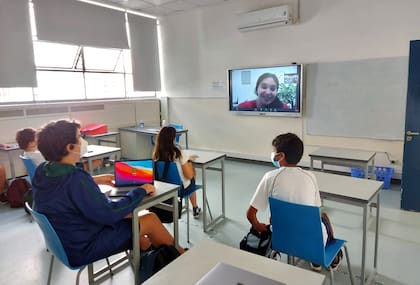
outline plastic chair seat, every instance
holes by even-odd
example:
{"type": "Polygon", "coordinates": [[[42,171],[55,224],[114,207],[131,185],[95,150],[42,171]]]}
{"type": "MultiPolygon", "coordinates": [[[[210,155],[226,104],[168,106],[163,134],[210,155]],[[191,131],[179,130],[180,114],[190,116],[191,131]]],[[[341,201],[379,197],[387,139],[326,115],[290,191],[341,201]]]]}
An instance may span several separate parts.
{"type": "Polygon", "coordinates": [[[107,266],[104,267],[95,272],[94,272],[92,263],[86,265],[76,266],[71,265],[68,259],[67,255],[59,237],[46,216],[34,210],[26,203],[25,205],[38,225],[43,235],[46,247],[51,254],[51,258],[47,284],[51,284],[52,271],[55,257],[59,259],[66,267],[72,270],[78,270],[76,280],[76,284],[79,284],[81,271],[87,266],[88,268],[88,276],[89,284],[97,284],[114,274],[113,267],[118,271],[122,269],[129,264],[128,262],[122,263],[125,261],[129,261],[129,255],[121,257],[111,263],[109,261],[106,257],[107,266]]]}
{"type": "MultiPolygon", "coordinates": [[[[166,179],[163,177],[164,169],[166,161],[155,161],[155,179],[157,180],[181,186],[177,196],[181,198],[181,199],[185,199],[185,205],[187,213],[187,242],[189,242],[189,218],[190,220],[189,213],[189,198],[193,193],[202,188],[202,186],[196,184],[195,187],[190,190],[186,193],[182,193],[182,189],[183,185],[177,166],[175,162],[169,162],[169,166],[166,179]]],[[[206,201],[209,211],[210,216],[211,214],[210,210],[209,205],[207,199],[206,201]]]]}
{"type": "Polygon", "coordinates": [[[331,284],[334,284],[333,275],[333,271],[330,266],[342,247],[344,248],[351,284],[354,284],[352,272],[345,240],[333,238],[324,246],[320,208],[315,206],[305,205],[288,202],[274,197],[269,197],[272,227],[272,249],[278,252],[282,252],[290,256],[300,258],[313,263],[318,264],[328,269],[329,267],[331,284]]]}

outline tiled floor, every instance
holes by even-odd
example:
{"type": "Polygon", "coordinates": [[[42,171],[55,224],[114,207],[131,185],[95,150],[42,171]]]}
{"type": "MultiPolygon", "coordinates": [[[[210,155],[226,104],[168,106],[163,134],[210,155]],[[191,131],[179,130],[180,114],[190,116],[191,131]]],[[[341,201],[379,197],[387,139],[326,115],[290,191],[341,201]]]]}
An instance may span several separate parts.
{"type": "MultiPolygon", "coordinates": [[[[381,201],[379,251],[377,284],[420,284],[416,270],[420,253],[420,213],[403,211],[399,210],[400,197],[399,186],[393,183],[390,190],[382,190],[381,201]]],[[[30,222],[29,218],[22,209],[12,209],[7,205],[0,205],[1,232],[0,239],[0,284],[45,284],[49,265],[49,253],[45,251],[44,241],[36,224],[30,222]]],[[[191,244],[187,246],[186,237],[186,219],[184,214],[180,223],[180,241],[181,245],[192,247],[198,240],[209,238],[231,246],[238,247],[239,242],[250,227],[245,215],[251,197],[260,179],[265,172],[272,169],[272,166],[239,161],[230,161],[225,162],[226,178],[226,211],[227,219],[221,223],[213,230],[205,234],[202,230],[201,220],[190,219],[191,244]]],[[[356,281],[359,281],[361,254],[362,213],[360,208],[327,201],[325,201],[325,208],[334,224],[336,236],[348,240],[348,247],[353,270],[356,275],[356,281]]],[[[209,185],[208,192],[209,200],[213,214],[220,213],[220,179],[218,173],[212,173],[207,177],[209,185]]],[[[76,272],[69,270],[56,261],[51,284],[75,284],[76,272]]],[[[134,281],[131,269],[127,268],[102,284],[130,284],[134,281]]],[[[374,223],[371,223],[368,238],[368,255],[367,267],[372,269],[373,253],[374,223]]],[[[335,277],[336,284],[350,284],[346,270],[346,266],[341,266],[335,277]]],[[[81,284],[87,284],[87,273],[83,272],[81,278],[81,284]]],[[[268,211],[258,216],[262,219],[268,218],[268,211]]],[[[301,262],[299,266],[308,268],[307,262],[301,262]]],[[[282,255],[282,263],[287,259],[282,255]]],[[[326,270],[321,273],[326,274],[326,270]]]]}

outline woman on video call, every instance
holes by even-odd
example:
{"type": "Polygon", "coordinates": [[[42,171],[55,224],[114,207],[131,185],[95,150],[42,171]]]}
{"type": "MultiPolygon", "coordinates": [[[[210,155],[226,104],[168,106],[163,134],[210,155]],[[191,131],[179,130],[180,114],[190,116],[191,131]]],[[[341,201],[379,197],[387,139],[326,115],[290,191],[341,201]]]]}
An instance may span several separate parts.
{"type": "Polygon", "coordinates": [[[277,76],[271,73],[263,73],[258,79],[256,83],[255,92],[257,99],[243,102],[238,105],[238,109],[243,110],[259,108],[286,109],[291,109],[288,105],[280,101],[280,100],[277,96],[279,86],[279,82],[277,76]]]}

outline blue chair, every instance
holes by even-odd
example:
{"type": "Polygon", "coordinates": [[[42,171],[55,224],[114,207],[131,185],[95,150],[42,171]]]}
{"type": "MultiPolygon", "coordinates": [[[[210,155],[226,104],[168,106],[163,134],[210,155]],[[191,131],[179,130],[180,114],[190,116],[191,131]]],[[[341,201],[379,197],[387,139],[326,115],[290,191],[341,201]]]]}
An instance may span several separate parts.
{"type": "MultiPolygon", "coordinates": [[[[189,218],[189,198],[193,193],[202,188],[203,186],[195,184],[195,188],[186,193],[182,193],[183,185],[177,166],[175,162],[169,162],[169,166],[166,178],[163,178],[165,165],[166,161],[157,161],[155,164],[155,171],[157,175],[156,180],[165,182],[181,186],[177,196],[185,200],[185,205],[187,213],[187,242],[189,242],[189,218]]],[[[208,201],[205,201],[209,210],[209,214],[211,215],[209,206],[208,201]]]]}
{"type": "Polygon", "coordinates": [[[324,246],[322,229],[321,224],[321,213],[319,207],[298,204],[284,201],[274,197],[269,197],[269,201],[271,213],[272,225],[272,249],[276,251],[285,253],[289,256],[300,258],[313,263],[318,264],[326,268],[329,268],[331,284],[333,284],[333,271],[330,266],[336,256],[342,247],[344,247],[351,284],[354,284],[353,276],[351,271],[351,267],[345,240],[338,239],[334,239],[330,241],[324,246]]]}
{"type": "Polygon", "coordinates": [[[35,173],[36,167],[37,167],[31,158],[26,157],[23,155],[21,155],[19,156],[23,163],[27,171],[29,178],[30,181],[28,182],[32,182],[32,179],[35,173]]]}
{"type": "MultiPolygon", "coordinates": [[[[87,265],[76,266],[72,266],[69,262],[67,255],[59,237],[49,221],[45,215],[38,212],[30,207],[28,203],[24,206],[28,208],[32,216],[40,228],[44,238],[47,250],[51,252],[51,258],[48,276],[47,284],[51,284],[52,268],[53,270],[54,258],[56,257],[67,267],[72,270],[78,270],[76,281],[76,284],[79,284],[80,274],[87,265]]],[[[113,275],[112,268],[116,267],[129,258],[128,254],[125,256],[121,257],[113,262],[112,265],[109,261],[106,257],[107,264],[108,265],[95,272],[93,270],[93,263],[88,265],[88,276],[89,284],[96,284],[106,278],[113,275]],[[103,273],[107,272],[107,274],[103,273]]],[[[117,268],[122,270],[122,265],[117,268]]]]}

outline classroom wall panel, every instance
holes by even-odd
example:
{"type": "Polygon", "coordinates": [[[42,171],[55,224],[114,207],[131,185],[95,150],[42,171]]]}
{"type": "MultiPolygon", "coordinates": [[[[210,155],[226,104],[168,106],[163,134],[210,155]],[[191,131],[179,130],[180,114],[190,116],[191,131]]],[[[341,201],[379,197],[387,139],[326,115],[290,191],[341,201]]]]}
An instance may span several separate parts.
{"type": "MultiPolygon", "coordinates": [[[[385,158],[385,151],[395,160],[401,162],[403,142],[400,138],[390,138],[389,134],[372,137],[356,138],[344,133],[333,136],[329,133],[319,134],[310,131],[308,123],[311,106],[313,90],[305,93],[303,118],[290,122],[290,118],[236,117],[228,111],[227,98],[228,94],[227,69],[236,67],[265,66],[295,62],[307,65],[321,63],[334,63],[372,60],[377,59],[407,57],[410,40],[420,38],[420,19],[416,13],[420,8],[420,2],[412,0],[402,1],[397,6],[393,0],[354,1],[300,0],[300,21],[296,24],[252,31],[244,33],[237,30],[235,24],[235,18],[238,13],[281,5],[297,1],[245,0],[232,0],[220,5],[168,16],[160,20],[162,32],[164,96],[168,96],[168,121],[180,121],[190,129],[191,147],[201,147],[215,150],[220,149],[248,155],[258,154],[263,158],[274,135],[285,130],[296,132],[303,137],[306,148],[314,150],[320,146],[338,146],[377,151],[380,163],[391,163],[385,158]],[[405,21],[393,21],[396,15],[401,15],[405,21]],[[221,88],[214,88],[213,82],[221,82],[221,88]],[[192,113],[208,121],[193,118],[192,113]],[[256,141],[254,136],[264,137],[260,141],[256,141]],[[212,130],[207,133],[204,130],[208,127],[212,130]]],[[[398,99],[394,100],[396,111],[404,107],[403,95],[400,91],[398,99]]],[[[325,128],[339,124],[332,118],[325,121],[325,128]]],[[[367,103],[372,99],[379,100],[378,94],[366,98],[367,103]]],[[[360,112],[356,117],[373,117],[360,112]]],[[[397,132],[401,125],[397,128],[387,131],[397,132]]],[[[374,115],[379,115],[382,111],[376,110],[374,115]]],[[[405,77],[401,72],[397,78],[405,77]]],[[[304,161],[309,161],[305,154],[304,161]]],[[[369,110],[366,104],[364,111],[369,110]]],[[[368,124],[362,127],[366,130],[368,124]]]]}

